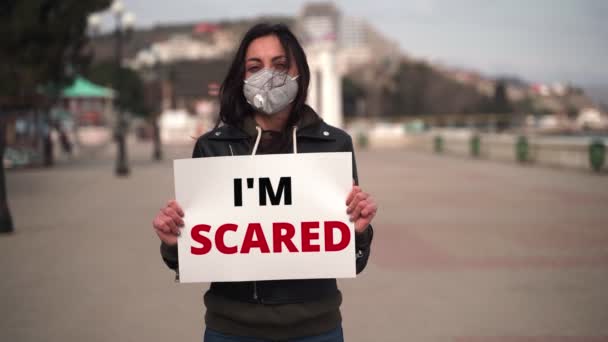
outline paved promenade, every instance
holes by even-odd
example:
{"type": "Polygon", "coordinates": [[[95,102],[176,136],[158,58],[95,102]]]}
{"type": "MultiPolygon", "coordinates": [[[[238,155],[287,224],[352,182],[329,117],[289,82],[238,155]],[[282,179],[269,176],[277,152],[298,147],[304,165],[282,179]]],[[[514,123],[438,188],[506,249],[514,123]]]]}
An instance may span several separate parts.
{"type": "MultiPolygon", "coordinates": [[[[608,341],[608,175],[595,175],[587,172],[539,168],[402,151],[372,151],[358,153],[361,185],[376,197],[380,208],[375,224],[376,234],[369,266],[359,278],[340,282],[344,295],[343,313],[346,341],[438,341],[473,342],[608,341]]],[[[173,196],[172,167],[170,160],[159,163],[149,162],[150,146],[135,146],[130,148],[132,175],[126,179],[114,178],[111,151],[89,160],[61,164],[51,170],[8,171],[9,201],[17,232],[0,238],[0,341],[146,341],[202,341],[203,326],[202,294],[208,284],[175,285],[172,272],[165,268],[158,253],[159,242],[150,225],[157,210],[173,196]]],[[[190,148],[170,148],[167,158],[190,157],[190,148]]]]}

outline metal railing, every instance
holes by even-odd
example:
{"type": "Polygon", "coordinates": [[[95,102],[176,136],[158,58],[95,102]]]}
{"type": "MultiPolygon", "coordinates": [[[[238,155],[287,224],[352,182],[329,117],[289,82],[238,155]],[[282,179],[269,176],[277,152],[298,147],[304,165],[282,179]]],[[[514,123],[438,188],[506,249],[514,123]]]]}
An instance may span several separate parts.
{"type": "Polygon", "coordinates": [[[419,137],[413,145],[435,153],[464,156],[483,159],[509,161],[532,164],[571,168],[588,169],[599,172],[607,169],[606,161],[607,157],[606,144],[608,138],[581,138],[532,136],[504,134],[481,134],[462,132],[430,132],[419,137]]]}

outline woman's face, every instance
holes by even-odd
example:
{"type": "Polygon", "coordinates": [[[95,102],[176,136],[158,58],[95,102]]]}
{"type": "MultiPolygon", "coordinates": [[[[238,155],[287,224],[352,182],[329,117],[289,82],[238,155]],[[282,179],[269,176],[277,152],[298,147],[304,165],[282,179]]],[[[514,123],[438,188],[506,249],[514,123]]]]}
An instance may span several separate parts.
{"type": "Polygon", "coordinates": [[[291,57],[291,66],[287,69],[287,61],[286,54],[277,36],[273,35],[263,36],[252,41],[248,47],[245,59],[245,79],[260,70],[266,68],[274,69],[278,71],[287,71],[288,74],[293,77],[298,75],[298,69],[293,57],[291,57]]]}

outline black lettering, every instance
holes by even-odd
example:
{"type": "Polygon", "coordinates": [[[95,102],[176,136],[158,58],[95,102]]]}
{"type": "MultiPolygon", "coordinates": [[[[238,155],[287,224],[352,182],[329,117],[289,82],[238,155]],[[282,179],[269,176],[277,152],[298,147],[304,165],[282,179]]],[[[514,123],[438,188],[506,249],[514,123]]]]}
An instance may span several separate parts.
{"type": "Polygon", "coordinates": [[[234,205],[237,206],[242,206],[242,179],[238,178],[234,178],[234,205]]]}
{"type": "Polygon", "coordinates": [[[281,177],[279,181],[277,192],[275,193],[269,177],[259,178],[259,199],[260,205],[266,205],[267,193],[269,198],[272,205],[279,205],[284,194],[284,205],[292,205],[291,188],[291,177],[281,177]]]}

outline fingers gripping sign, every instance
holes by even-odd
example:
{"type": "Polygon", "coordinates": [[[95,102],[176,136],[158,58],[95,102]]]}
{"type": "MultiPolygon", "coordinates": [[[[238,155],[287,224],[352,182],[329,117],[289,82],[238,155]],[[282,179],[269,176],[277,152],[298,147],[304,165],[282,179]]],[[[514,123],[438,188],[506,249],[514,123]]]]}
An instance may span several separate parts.
{"type": "Polygon", "coordinates": [[[365,192],[357,185],[353,185],[352,189],[346,200],[347,212],[350,216],[350,221],[355,223],[355,229],[356,233],[362,233],[369,226],[377,211],[377,204],[370,194],[365,192]]]}
{"type": "Polygon", "coordinates": [[[160,239],[166,244],[172,246],[177,245],[177,238],[180,234],[180,230],[184,225],[183,217],[184,213],[180,206],[175,200],[172,200],[167,203],[165,207],[161,208],[155,217],[152,225],[160,239]]]}

